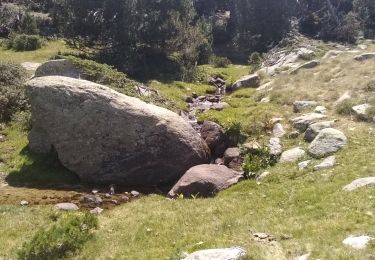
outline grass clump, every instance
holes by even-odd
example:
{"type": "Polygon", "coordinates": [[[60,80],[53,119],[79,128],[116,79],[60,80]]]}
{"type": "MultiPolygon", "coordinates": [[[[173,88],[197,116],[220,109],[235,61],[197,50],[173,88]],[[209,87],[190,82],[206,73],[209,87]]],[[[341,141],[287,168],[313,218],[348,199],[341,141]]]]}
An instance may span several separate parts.
{"type": "Polygon", "coordinates": [[[43,228],[34,235],[30,241],[24,243],[18,254],[19,259],[29,260],[60,259],[73,255],[83,247],[83,245],[93,237],[92,230],[98,227],[98,222],[96,217],[91,214],[81,214],[77,215],[64,215],[58,222],[47,228],[43,228]]]}
{"type": "Polygon", "coordinates": [[[348,99],[346,100],[345,100],[336,105],[336,112],[340,115],[351,115],[353,112],[352,108],[357,104],[354,100],[348,99]]]}

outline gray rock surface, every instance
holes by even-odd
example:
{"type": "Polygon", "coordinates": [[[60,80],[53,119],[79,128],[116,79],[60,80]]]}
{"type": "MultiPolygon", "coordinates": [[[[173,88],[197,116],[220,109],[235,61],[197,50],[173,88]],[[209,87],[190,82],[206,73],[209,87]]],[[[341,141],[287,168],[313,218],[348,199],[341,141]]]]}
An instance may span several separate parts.
{"type": "Polygon", "coordinates": [[[243,176],[243,174],[230,169],[223,165],[204,164],[206,165],[201,165],[195,166],[188,170],[183,176],[175,185],[168,194],[171,198],[181,194],[188,198],[193,195],[197,195],[200,197],[208,197],[213,196],[217,193],[237,183],[243,176]]]}
{"type": "Polygon", "coordinates": [[[315,101],[295,101],[293,104],[293,109],[295,113],[297,113],[301,112],[305,110],[311,109],[317,106],[317,102],[315,101]]]}
{"type": "Polygon", "coordinates": [[[55,209],[59,210],[68,211],[75,211],[79,209],[79,208],[76,204],[72,203],[59,203],[55,205],[55,209]]]}
{"type": "Polygon", "coordinates": [[[242,257],[246,256],[246,251],[243,249],[239,247],[231,247],[233,248],[212,249],[202,250],[194,252],[190,254],[183,258],[181,259],[188,260],[237,260],[242,259],[242,257]]]}
{"type": "Polygon", "coordinates": [[[357,61],[364,61],[370,59],[375,58],[375,52],[367,52],[369,53],[364,53],[356,56],[353,58],[357,61]]]}
{"type": "Polygon", "coordinates": [[[325,106],[318,106],[316,107],[314,112],[317,113],[324,114],[328,111],[327,110],[325,106]]]}
{"type": "Polygon", "coordinates": [[[58,60],[50,60],[46,62],[39,66],[38,67],[35,72],[35,77],[56,76],[63,76],[68,77],[75,78],[79,79],[81,71],[69,60],[65,59],[60,59],[58,60]]]}
{"type": "Polygon", "coordinates": [[[349,246],[353,248],[358,250],[366,248],[370,241],[375,240],[375,238],[366,235],[356,236],[355,236],[352,235],[344,239],[342,243],[347,246],[349,246]]]}
{"type": "Polygon", "coordinates": [[[299,66],[293,70],[292,69],[291,74],[295,74],[299,72],[302,69],[311,69],[316,67],[320,65],[320,62],[317,60],[314,60],[307,62],[299,66]]]}
{"type": "Polygon", "coordinates": [[[268,144],[271,156],[272,155],[280,155],[282,152],[282,147],[280,138],[275,137],[271,137],[273,138],[270,138],[269,144],[268,144]]]}
{"type": "Polygon", "coordinates": [[[324,157],[328,155],[331,155],[339,150],[344,147],[347,143],[347,139],[345,135],[340,131],[332,128],[327,128],[322,130],[321,130],[317,137],[316,137],[310,145],[308,149],[309,154],[315,158],[320,158],[324,157]]]}
{"type": "Polygon", "coordinates": [[[176,114],[166,109],[123,95],[104,86],[87,81],[64,77],[54,76],[35,78],[27,83],[28,93],[31,102],[32,118],[32,129],[29,135],[29,147],[32,151],[40,153],[49,153],[53,147],[58,155],[59,159],[64,166],[78,175],[83,181],[97,183],[136,185],[145,185],[168,184],[175,182],[192,166],[208,162],[210,153],[209,149],[203,140],[186,121],[176,114]]]}
{"type": "Polygon", "coordinates": [[[235,90],[241,88],[258,88],[260,84],[260,79],[259,75],[255,74],[251,74],[253,75],[248,75],[241,78],[234,83],[231,88],[228,88],[228,90],[235,90]]]}
{"type": "Polygon", "coordinates": [[[286,151],[282,153],[280,160],[280,163],[284,163],[295,162],[301,159],[306,153],[304,150],[299,147],[297,147],[286,151]]]}
{"type": "Polygon", "coordinates": [[[362,178],[354,180],[353,182],[347,185],[342,189],[345,191],[351,191],[355,190],[359,188],[373,186],[375,186],[375,177],[364,177],[366,178],[362,178]]]}
{"type": "Polygon", "coordinates": [[[325,122],[320,122],[311,124],[307,129],[304,136],[304,140],[308,142],[312,142],[314,140],[321,130],[328,128],[332,128],[334,125],[334,121],[323,121],[325,122]]]}
{"type": "Polygon", "coordinates": [[[283,137],[286,133],[281,123],[276,123],[273,128],[273,132],[272,133],[274,137],[278,137],[279,138],[283,137]]]}
{"type": "Polygon", "coordinates": [[[321,163],[315,166],[314,165],[314,170],[317,171],[323,169],[329,168],[334,166],[336,163],[336,157],[334,156],[330,156],[326,158],[321,162],[321,163]]]}
{"type": "Polygon", "coordinates": [[[300,162],[298,165],[298,169],[301,171],[307,168],[311,162],[311,160],[307,160],[307,161],[300,162]]]}
{"type": "Polygon", "coordinates": [[[367,104],[362,104],[352,107],[352,110],[359,119],[364,120],[369,120],[368,110],[372,107],[371,105],[366,103],[367,104]]]}
{"type": "Polygon", "coordinates": [[[205,121],[202,126],[200,131],[201,135],[201,137],[205,140],[213,155],[220,157],[222,156],[224,152],[227,147],[227,143],[225,134],[224,134],[222,129],[221,126],[213,122],[207,121],[205,121]]]}
{"type": "Polygon", "coordinates": [[[223,160],[224,160],[224,164],[227,165],[232,161],[237,158],[240,157],[240,149],[237,147],[232,147],[225,150],[223,160]]]}
{"type": "Polygon", "coordinates": [[[291,122],[294,128],[295,128],[301,132],[301,133],[305,132],[309,125],[310,125],[317,122],[322,119],[326,118],[326,116],[318,113],[310,113],[292,119],[291,122]]]}

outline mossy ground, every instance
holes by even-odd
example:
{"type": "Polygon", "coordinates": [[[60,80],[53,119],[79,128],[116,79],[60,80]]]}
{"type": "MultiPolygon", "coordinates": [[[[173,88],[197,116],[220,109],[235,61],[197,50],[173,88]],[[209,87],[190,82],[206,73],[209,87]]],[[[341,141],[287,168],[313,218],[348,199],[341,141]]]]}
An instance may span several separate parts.
{"type": "MultiPolygon", "coordinates": [[[[311,252],[311,259],[375,259],[375,242],[363,250],[354,250],[343,245],[341,241],[350,235],[369,235],[375,237],[375,188],[365,188],[352,192],[344,192],[341,188],[357,178],[374,176],[375,162],[372,157],[375,152],[375,132],[373,124],[355,121],[351,117],[338,115],[332,105],[340,93],[350,90],[361,99],[370,94],[363,89],[369,77],[373,78],[373,60],[358,65],[347,55],[322,64],[319,68],[293,75],[280,75],[276,80],[275,94],[271,94],[271,102],[264,104],[257,103],[255,90],[248,89],[235,92],[224,98],[232,107],[222,111],[203,114],[199,118],[214,120],[222,124],[233,119],[248,127],[254,122],[254,128],[246,128],[250,138],[267,137],[267,129],[263,127],[271,116],[284,116],[284,124],[288,130],[287,119],[293,116],[291,101],[304,98],[314,99],[326,105],[329,110],[328,117],[340,119],[336,125],[348,136],[349,144],[337,154],[337,166],[317,172],[310,168],[300,172],[295,164],[280,164],[268,169],[271,175],[260,184],[253,180],[246,180],[210,199],[170,200],[158,195],[151,195],[103,212],[99,217],[99,227],[94,236],[73,259],[175,259],[179,252],[218,247],[242,246],[248,251],[248,259],[290,259],[311,252]],[[276,239],[276,243],[264,244],[254,241],[251,235],[255,232],[271,233],[276,239]],[[329,80],[328,70],[334,70],[336,64],[342,75],[329,80]],[[262,129],[258,133],[252,129],[262,129]]],[[[18,248],[35,234],[39,228],[51,224],[52,205],[32,205],[27,207],[1,204],[0,209],[0,259],[15,259],[18,248]]],[[[6,126],[7,141],[0,144],[0,157],[3,162],[0,171],[3,179],[13,172],[20,172],[19,179],[24,183],[33,180],[65,181],[71,178],[67,171],[51,164],[53,158],[46,158],[32,171],[22,171],[24,165],[32,165],[39,160],[24,152],[27,144],[26,133],[17,128],[6,126]]],[[[204,84],[168,83],[151,82],[152,86],[177,103],[181,109],[186,108],[185,98],[193,92],[204,94],[210,87],[204,84]]],[[[307,147],[301,137],[283,142],[286,149],[298,146],[307,147]]],[[[221,70],[234,78],[247,74],[244,69],[239,73],[233,66],[221,70]]]]}

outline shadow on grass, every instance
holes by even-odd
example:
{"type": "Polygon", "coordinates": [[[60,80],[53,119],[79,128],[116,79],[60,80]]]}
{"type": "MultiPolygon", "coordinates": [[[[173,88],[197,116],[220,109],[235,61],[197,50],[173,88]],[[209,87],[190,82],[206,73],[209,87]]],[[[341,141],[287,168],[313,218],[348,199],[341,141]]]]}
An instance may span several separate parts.
{"type": "Polygon", "coordinates": [[[24,157],[26,162],[21,166],[19,170],[10,172],[5,179],[10,186],[23,187],[41,188],[60,187],[76,185],[81,183],[77,175],[67,169],[60,163],[56,152],[44,155],[36,154],[30,151],[25,146],[20,153],[20,156],[24,157]]]}

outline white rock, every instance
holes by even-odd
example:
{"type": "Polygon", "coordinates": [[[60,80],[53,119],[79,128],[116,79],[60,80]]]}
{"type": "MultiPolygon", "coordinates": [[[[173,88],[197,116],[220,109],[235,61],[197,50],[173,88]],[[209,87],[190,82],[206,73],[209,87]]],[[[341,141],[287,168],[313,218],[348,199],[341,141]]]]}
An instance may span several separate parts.
{"type": "Polygon", "coordinates": [[[270,154],[275,155],[280,155],[282,152],[282,147],[281,143],[280,138],[274,137],[272,137],[269,142],[269,144],[270,154]]]}
{"type": "Polygon", "coordinates": [[[76,204],[72,203],[60,203],[55,205],[55,209],[59,210],[70,211],[75,211],[79,209],[79,208],[76,204]]]}
{"type": "Polygon", "coordinates": [[[307,161],[300,162],[298,165],[299,170],[303,170],[306,169],[311,162],[311,160],[307,160],[307,161]]]}
{"type": "Polygon", "coordinates": [[[22,200],[20,203],[21,206],[25,206],[29,205],[29,202],[25,200],[22,200]]]}
{"type": "Polygon", "coordinates": [[[306,152],[302,149],[299,147],[297,147],[286,151],[282,153],[280,160],[280,163],[284,163],[295,162],[302,158],[305,154],[306,152]]]}
{"type": "Polygon", "coordinates": [[[315,171],[327,168],[332,167],[335,165],[336,161],[336,157],[334,156],[330,156],[325,159],[319,164],[315,166],[314,165],[314,169],[315,171]]]}
{"type": "Polygon", "coordinates": [[[344,240],[343,239],[343,244],[347,246],[351,246],[352,248],[357,249],[357,250],[366,248],[369,242],[375,239],[375,238],[368,236],[362,235],[364,236],[350,236],[344,240]]]}
{"type": "Polygon", "coordinates": [[[325,114],[327,111],[326,107],[324,106],[317,106],[315,109],[315,113],[325,114]]]}
{"type": "Polygon", "coordinates": [[[361,119],[366,120],[368,119],[368,111],[372,106],[369,104],[363,104],[359,105],[352,107],[352,111],[356,114],[357,117],[361,119]]]}
{"type": "Polygon", "coordinates": [[[273,128],[273,136],[276,137],[280,138],[284,136],[286,133],[281,123],[276,123],[273,128]]]}
{"type": "Polygon", "coordinates": [[[308,260],[311,254],[312,253],[308,253],[303,255],[302,255],[295,258],[295,260],[308,260]]]}
{"type": "Polygon", "coordinates": [[[257,177],[256,180],[258,183],[266,178],[266,177],[270,175],[270,172],[266,171],[264,172],[257,177]]]}
{"type": "Polygon", "coordinates": [[[243,249],[239,247],[231,247],[233,248],[214,249],[210,249],[197,251],[190,254],[183,258],[185,260],[236,260],[246,255],[246,251],[243,249]]]}
{"type": "Polygon", "coordinates": [[[342,189],[345,191],[351,191],[355,190],[359,188],[371,186],[375,186],[375,177],[364,177],[366,178],[362,178],[355,180],[351,183],[347,185],[342,189]]]}
{"type": "Polygon", "coordinates": [[[355,60],[358,61],[364,61],[370,59],[375,58],[375,52],[370,52],[368,53],[364,53],[354,57],[355,60]]]}
{"type": "Polygon", "coordinates": [[[103,211],[103,209],[99,207],[97,207],[95,208],[91,210],[90,209],[90,213],[96,215],[100,215],[103,211]]]}

